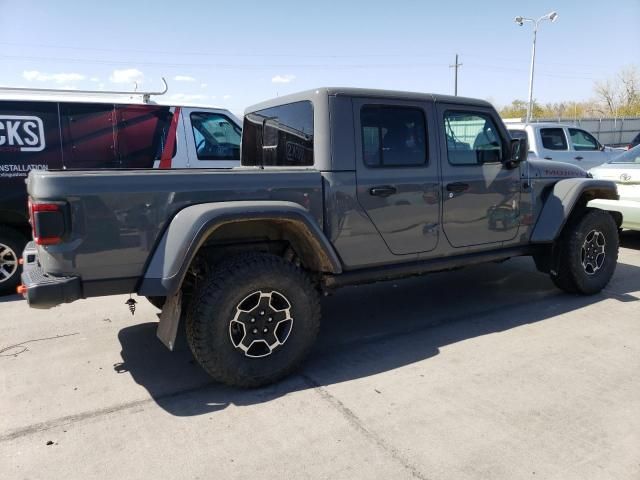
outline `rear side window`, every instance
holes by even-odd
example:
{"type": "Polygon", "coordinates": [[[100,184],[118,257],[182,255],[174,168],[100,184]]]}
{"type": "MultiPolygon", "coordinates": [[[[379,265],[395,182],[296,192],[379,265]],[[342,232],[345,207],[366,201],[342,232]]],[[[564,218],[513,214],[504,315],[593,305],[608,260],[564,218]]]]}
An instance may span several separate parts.
{"type": "Polygon", "coordinates": [[[494,123],[490,116],[481,113],[458,111],[447,111],[444,115],[444,123],[447,147],[448,160],[451,165],[480,165],[486,163],[494,163],[502,161],[502,142],[494,123]]]}
{"type": "Polygon", "coordinates": [[[302,101],[261,110],[246,114],[243,127],[242,146],[242,165],[283,166],[312,166],[314,161],[313,142],[314,129],[313,114],[313,104],[309,101],[302,101]]]}
{"type": "Polygon", "coordinates": [[[417,108],[375,105],[364,105],[361,110],[361,128],[364,164],[370,167],[394,167],[423,165],[427,163],[427,155],[425,118],[422,110],[417,108]]]}
{"type": "Polygon", "coordinates": [[[190,116],[197,156],[198,160],[239,160],[240,153],[241,129],[226,116],[218,113],[206,112],[193,112],[190,116]]]}
{"type": "Polygon", "coordinates": [[[580,129],[569,128],[569,132],[573,146],[575,151],[593,151],[599,149],[599,145],[596,139],[590,134],[580,129]]]}
{"type": "Polygon", "coordinates": [[[563,128],[540,128],[540,133],[542,144],[545,149],[554,150],[568,150],[567,142],[563,128]]]}

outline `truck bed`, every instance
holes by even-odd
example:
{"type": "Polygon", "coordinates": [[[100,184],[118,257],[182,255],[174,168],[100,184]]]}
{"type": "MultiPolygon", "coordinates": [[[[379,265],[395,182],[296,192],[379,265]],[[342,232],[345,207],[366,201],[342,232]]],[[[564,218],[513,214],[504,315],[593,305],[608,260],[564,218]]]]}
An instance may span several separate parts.
{"type": "Polygon", "coordinates": [[[320,172],[309,169],[290,169],[282,168],[264,169],[239,167],[227,170],[160,170],[32,172],[28,180],[28,192],[32,201],[66,201],[69,205],[70,219],[69,238],[59,245],[38,246],[39,259],[45,271],[54,275],[81,274],[83,282],[111,280],[115,283],[135,282],[142,274],[145,264],[166,226],[178,211],[188,206],[207,202],[243,200],[283,200],[297,203],[307,208],[321,226],[323,222],[322,178],[320,172]],[[51,255],[55,255],[56,260],[52,261],[51,255]]]}

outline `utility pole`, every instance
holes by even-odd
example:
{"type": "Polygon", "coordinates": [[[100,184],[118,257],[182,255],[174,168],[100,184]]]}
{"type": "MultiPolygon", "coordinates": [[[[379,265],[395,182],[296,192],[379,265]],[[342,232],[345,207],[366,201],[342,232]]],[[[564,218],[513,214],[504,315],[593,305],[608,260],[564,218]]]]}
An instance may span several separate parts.
{"type": "Polygon", "coordinates": [[[458,54],[456,54],[455,57],[455,62],[454,64],[449,66],[450,68],[454,68],[454,95],[457,96],[458,94],[458,69],[463,65],[462,63],[458,63],[458,54]]]}

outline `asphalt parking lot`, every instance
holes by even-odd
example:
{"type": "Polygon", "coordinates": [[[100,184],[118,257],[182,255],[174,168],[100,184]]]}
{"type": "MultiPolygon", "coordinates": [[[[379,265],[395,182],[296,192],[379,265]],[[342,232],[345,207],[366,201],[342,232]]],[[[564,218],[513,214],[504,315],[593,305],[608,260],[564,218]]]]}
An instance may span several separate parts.
{"type": "Polygon", "coordinates": [[[324,322],[317,348],[299,373],[274,386],[256,390],[237,390],[213,384],[194,362],[183,339],[172,354],[155,339],[156,310],[142,299],[133,318],[124,304],[126,296],[94,299],[43,311],[31,310],[18,297],[5,297],[0,304],[0,477],[10,479],[35,478],[320,478],[521,479],[640,479],[640,234],[624,234],[618,269],[607,290],[591,298],[561,294],[526,258],[398,282],[345,289],[323,301],[324,322]]]}

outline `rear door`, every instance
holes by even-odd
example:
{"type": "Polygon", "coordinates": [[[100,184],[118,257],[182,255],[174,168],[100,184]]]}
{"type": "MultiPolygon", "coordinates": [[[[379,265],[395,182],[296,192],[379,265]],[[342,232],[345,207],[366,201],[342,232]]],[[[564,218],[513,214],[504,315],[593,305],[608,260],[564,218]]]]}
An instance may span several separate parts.
{"type": "Polygon", "coordinates": [[[384,101],[377,99],[358,98],[353,100],[355,130],[357,150],[356,154],[357,194],[358,201],[380,233],[391,253],[395,255],[413,254],[432,250],[437,246],[440,210],[439,176],[435,145],[435,134],[428,121],[433,114],[433,104],[428,102],[384,101]]]}
{"type": "Polygon", "coordinates": [[[539,159],[559,161],[570,163],[577,163],[571,150],[566,128],[559,126],[552,127],[534,127],[533,132],[537,135],[538,155],[539,159]]]}
{"type": "Polygon", "coordinates": [[[502,162],[509,150],[510,138],[504,129],[499,128],[492,109],[441,103],[437,106],[440,128],[441,162],[442,166],[443,230],[450,244],[455,247],[485,246],[489,244],[511,240],[516,236],[520,222],[520,167],[508,169],[502,162]]]}
{"type": "Polygon", "coordinates": [[[188,168],[228,168],[240,166],[240,150],[242,129],[237,119],[227,111],[201,108],[182,108],[181,112],[184,126],[184,132],[189,161],[188,168]]]}

